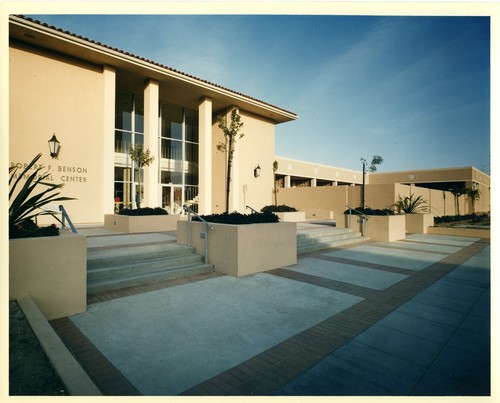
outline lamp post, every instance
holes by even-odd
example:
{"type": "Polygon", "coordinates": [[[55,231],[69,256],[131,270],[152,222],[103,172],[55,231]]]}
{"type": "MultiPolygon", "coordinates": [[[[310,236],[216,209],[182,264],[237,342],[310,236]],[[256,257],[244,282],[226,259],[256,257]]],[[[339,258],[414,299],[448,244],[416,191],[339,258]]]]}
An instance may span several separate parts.
{"type": "Polygon", "coordinates": [[[53,158],[57,158],[60,148],[60,143],[57,139],[54,133],[52,137],[49,141],[48,141],[50,153],[50,156],[53,158]]]}
{"type": "Polygon", "coordinates": [[[362,160],[363,166],[362,186],[362,211],[364,211],[365,207],[365,185],[366,167],[366,162],[363,158],[362,160]]]}

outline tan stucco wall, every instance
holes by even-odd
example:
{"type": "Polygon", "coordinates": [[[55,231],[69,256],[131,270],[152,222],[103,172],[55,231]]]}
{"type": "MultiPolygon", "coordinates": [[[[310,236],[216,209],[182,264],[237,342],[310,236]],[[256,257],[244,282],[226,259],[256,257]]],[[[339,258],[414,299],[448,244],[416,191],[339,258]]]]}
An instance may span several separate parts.
{"type": "Polygon", "coordinates": [[[245,136],[240,140],[239,159],[239,181],[238,186],[239,198],[238,211],[244,213],[247,205],[259,211],[264,206],[272,204],[272,192],[274,179],[273,164],[275,157],[275,124],[241,110],[240,112],[244,123],[243,130],[245,136]],[[261,173],[259,177],[254,177],[254,170],[258,164],[261,169],[261,173]]]}
{"type": "Polygon", "coordinates": [[[36,50],[11,47],[9,53],[10,83],[10,108],[9,113],[10,123],[9,164],[28,164],[38,152],[43,154],[39,162],[47,168],[51,174],[50,180],[56,183],[65,183],[60,195],[73,197],[79,200],[62,202],[74,223],[103,222],[103,184],[102,179],[104,152],[104,85],[102,68],[36,50]],[[49,154],[48,141],[54,133],[62,145],[58,159],[52,159],[49,154]]]}
{"type": "Polygon", "coordinates": [[[9,241],[9,299],[17,299],[26,295],[30,295],[48,320],[69,316],[86,310],[86,260],[87,252],[86,237],[70,233],[63,232],[60,236],[35,238],[15,239],[9,241]]]}
{"type": "MultiPolygon", "coordinates": [[[[231,178],[231,186],[229,212],[236,211],[241,213],[250,212],[245,210],[247,204],[258,211],[263,207],[272,203],[272,194],[274,175],[273,171],[274,153],[274,123],[258,117],[240,109],[241,120],[244,124],[240,131],[245,135],[241,138],[237,138],[231,178]],[[258,164],[261,168],[261,174],[259,178],[254,178],[254,170],[258,164]]],[[[214,213],[220,213],[225,211],[226,181],[226,154],[217,150],[217,144],[224,143],[224,137],[217,124],[217,114],[214,114],[212,158],[212,209],[214,213]]],[[[228,116],[228,124],[230,121],[228,116]]]]}
{"type": "MultiPolygon", "coordinates": [[[[296,264],[297,260],[297,238],[296,223],[288,222],[268,223],[242,225],[212,224],[213,230],[208,230],[208,263],[213,264],[216,271],[227,275],[239,277],[296,264]]],[[[200,238],[200,233],[206,231],[205,224],[200,222],[191,222],[191,244],[196,250],[196,254],[205,255],[205,239],[200,238]]],[[[177,243],[188,244],[187,230],[188,226],[188,221],[178,221],[177,238],[177,243]]]]}
{"type": "MultiPolygon", "coordinates": [[[[346,205],[357,209],[361,204],[361,186],[325,186],[321,187],[303,187],[279,189],[278,196],[278,204],[284,204],[302,211],[317,210],[334,211],[336,219],[346,210],[346,205]]],[[[374,185],[366,185],[365,200],[366,207],[381,209],[391,206],[397,201],[399,196],[406,197],[412,194],[416,197],[420,195],[426,200],[432,214],[436,216],[457,214],[454,196],[449,192],[434,190],[399,184],[386,184],[374,185]]],[[[460,214],[466,214],[471,213],[470,203],[466,196],[461,196],[459,202],[460,214]]],[[[475,211],[480,211],[477,207],[475,211]]]]}
{"type": "Polygon", "coordinates": [[[362,172],[335,167],[304,161],[286,158],[277,156],[275,159],[278,163],[278,167],[277,174],[284,175],[288,175],[308,178],[312,178],[328,180],[340,182],[355,183],[359,184],[362,183],[362,172]]]}
{"type": "MultiPolygon", "coordinates": [[[[384,173],[375,173],[369,174],[369,184],[392,183],[410,183],[434,182],[457,181],[472,180],[474,176],[473,171],[480,172],[471,167],[462,167],[458,168],[436,169],[392,172],[384,173]]],[[[485,175],[480,177],[489,182],[489,178],[485,175]]]]}

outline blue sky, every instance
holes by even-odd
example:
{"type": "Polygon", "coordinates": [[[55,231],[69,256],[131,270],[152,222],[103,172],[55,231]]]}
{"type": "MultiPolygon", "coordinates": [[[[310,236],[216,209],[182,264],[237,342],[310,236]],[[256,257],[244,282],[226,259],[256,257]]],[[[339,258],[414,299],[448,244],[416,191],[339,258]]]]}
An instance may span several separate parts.
{"type": "Polygon", "coordinates": [[[39,20],[155,61],[299,114],[299,120],[276,126],[276,155],[350,169],[361,169],[360,157],[370,160],[373,155],[381,155],[385,162],[377,170],[385,171],[467,166],[474,166],[489,173],[490,137],[490,19],[486,17],[395,17],[311,15],[35,15],[39,20]]]}

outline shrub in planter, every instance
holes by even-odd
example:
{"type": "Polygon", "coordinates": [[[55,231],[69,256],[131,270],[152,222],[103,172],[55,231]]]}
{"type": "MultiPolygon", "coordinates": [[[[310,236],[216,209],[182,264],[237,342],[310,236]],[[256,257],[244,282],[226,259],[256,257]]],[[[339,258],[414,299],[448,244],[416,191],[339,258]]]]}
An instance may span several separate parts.
{"type": "MultiPolygon", "coordinates": [[[[201,216],[205,221],[209,222],[225,224],[243,225],[245,224],[268,223],[278,222],[279,220],[278,216],[270,212],[249,214],[243,214],[236,212],[228,213],[216,214],[201,216]]],[[[197,217],[193,217],[193,221],[200,221],[197,217]]]]}
{"type": "Polygon", "coordinates": [[[51,211],[43,210],[43,207],[50,203],[75,199],[68,197],[58,197],[59,193],[53,193],[58,189],[62,188],[64,184],[55,184],[44,181],[51,175],[47,172],[41,172],[44,167],[35,165],[42,155],[40,152],[18,175],[18,168],[14,166],[9,168],[9,238],[18,238],[48,236],[54,236],[59,235],[59,231],[54,230],[55,225],[44,228],[39,228],[33,220],[42,215],[50,215],[60,222],[62,221],[51,211]],[[21,178],[26,180],[20,189],[19,189],[21,178]],[[34,167],[35,169],[31,174],[30,169],[34,167]]]}
{"type": "Polygon", "coordinates": [[[434,224],[449,223],[465,221],[469,221],[472,223],[479,223],[489,218],[489,214],[480,214],[482,215],[474,214],[469,214],[465,215],[449,215],[437,217],[434,218],[434,224]]]}
{"type": "Polygon", "coordinates": [[[260,211],[264,213],[283,212],[295,212],[299,211],[295,208],[290,206],[284,205],[270,205],[263,207],[260,211]]]}
{"type": "Polygon", "coordinates": [[[348,209],[344,211],[345,216],[346,215],[350,214],[354,215],[358,215],[361,213],[366,215],[379,216],[394,215],[394,211],[393,211],[389,209],[376,209],[357,207],[359,208],[353,209],[348,209]]]}
{"type": "Polygon", "coordinates": [[[398,201],[394,205],[398,212],[399,213],[413,214],[424,213],[429,213],[430,211],[429,205],[427,204],[427,200],[423,199],[422,196],[415,197],[412,193],[409,197],[404,197],[398,196],[398,201]]]}
{"type": "Polygon", "coordinates": [[[40,227],[31,220],[27,220],[17,226],[11,228],[9,232],[9,238],[11,239],[24,238],[41,237],[58,236],[60,232],[58,227],[54,224],[44,227],[40,227]]]}
{"type": "Polygon", "coordinates": [[[168,215],[168,212],[164,209],[159,207],[153,208],[147,207],[143,207],[145,208],[131,209],[122,209],[119,213],[119,215],[136,216],[162,215],[168,215]]]}

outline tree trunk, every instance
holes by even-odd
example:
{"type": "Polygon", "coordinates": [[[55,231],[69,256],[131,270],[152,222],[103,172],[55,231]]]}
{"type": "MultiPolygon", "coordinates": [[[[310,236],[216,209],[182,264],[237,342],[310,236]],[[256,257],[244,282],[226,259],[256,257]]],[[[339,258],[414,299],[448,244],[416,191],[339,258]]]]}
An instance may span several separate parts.
{"type": "Polygon", "coordinates": [[[229,213],[229,199],[230,193],[231,171],[232,167],[233,151],[233,141],[231,137],[229,138],[228,147],[228,158],[227,167],[226,188],[226,213],[229,213]]]}

